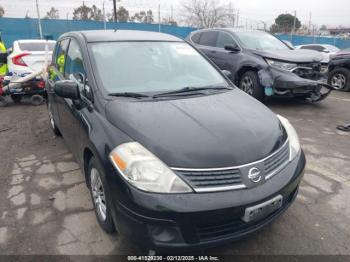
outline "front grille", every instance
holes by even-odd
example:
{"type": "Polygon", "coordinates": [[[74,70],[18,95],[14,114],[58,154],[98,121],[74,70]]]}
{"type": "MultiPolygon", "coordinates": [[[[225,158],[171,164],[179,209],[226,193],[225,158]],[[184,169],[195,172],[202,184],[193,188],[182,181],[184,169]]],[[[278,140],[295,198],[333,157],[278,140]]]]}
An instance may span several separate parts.
{"type": "Polygon", "coordinates": [[[308,63],[306,64],[298,64],[296,68],[292,70],[292,72],[299,76],[299,77],[312,80],[318,80],[319,76],[320,78],[321,67],[321,63],[308,63]]]}
{"type": "Polygon", "coordinates": [[[264,164],[264,172],[266,180],[269,179],[285,167],[289,160],[289,142],[287,141],[283,146],[270,156],[262,160],[249,164],[229,168],[209,169],[186,169],[172,168],[177,174],[191,186],[193,187],[196,192],[210,192],[228,190],[235,190],[248,188],[247,186],[243,181],[243,176],[247,176],[247,167],[254,167],[260,163],[264,164]]]}
{"type": "Polygon", "coordinates": [[[264,160],[264,165],[265,169],[266,179],[270,178],[279,171],[288,163],[289,159],[289,142],[288,142],[284,144],[284,145],[279,151],[268,158],[264,160]]]}
{"type": "Polygon", "coordinates": [[[197,224],[196,227],[197,232],[200,242],[204,242],[214,240],[230,237],[238,236],[243,233],[248,231],[253,230],[263,224],[266,223],[286,210],[296,196],[298,190],[296,188],[291,194],[287,195],[283,202],[283,206],[271,214],[257,222],[246,223],[239,218],[224,221],[220,222],[214,222],[210,224],[197,224]]]}
{"type": "Polygon", "coordinates": [[[179,175],[192,186],[197,189],[204,189],[216,187],[230,187],[242,185],[242,180],[239,168],[234,169],[219,171],[180,171],[176,171],[178,175],[179,175]]]}

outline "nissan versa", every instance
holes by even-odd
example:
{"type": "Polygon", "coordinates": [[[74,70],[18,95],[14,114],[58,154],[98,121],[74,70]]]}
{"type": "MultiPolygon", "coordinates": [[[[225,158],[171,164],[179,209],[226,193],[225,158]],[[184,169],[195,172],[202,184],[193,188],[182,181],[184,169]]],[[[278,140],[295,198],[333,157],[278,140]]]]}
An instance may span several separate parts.
{"type": "Polygon", "coordinates": [[[48,90],[48,108],[51,124],[55,133],[62,136],[84,171],[87,183],[90,190],[98,222],[107,233],[116,231],[153,250],[165,250],[177,248],[203,248],[222,244],[249,235],[274,220],[288,208],[296,197],[305,166],[305,158],[295,130],[286,118],[277,116],[262,104],[234,86],[218,68],[183,40],[166,34],[137,31],[119,31],[91,31],[66,33],[58,40],[49,69],[48,90]]]}

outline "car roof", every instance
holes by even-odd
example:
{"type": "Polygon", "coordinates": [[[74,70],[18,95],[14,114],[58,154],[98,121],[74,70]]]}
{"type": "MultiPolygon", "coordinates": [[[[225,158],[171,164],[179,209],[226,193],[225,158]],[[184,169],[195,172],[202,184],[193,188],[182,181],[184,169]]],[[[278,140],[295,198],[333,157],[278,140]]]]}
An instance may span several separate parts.
{"type": "Polygon", "coordinates": [[[168,34],[155,32],[146,31],[130,30],[89,30],[85,31],[68,32],[60,37],[79,35],[84,37],[87,42],[107,42],[128,41],[163,41],[178,42],[183,40],[174,36],[168,34]]]}
{"type": "Polygon", "coordinates": [[[236,32],[248,32],[252,33],[259,32],[265,32],[262,30],[244,29],[242,28],[231,28],[227,27],[223,28],[215,28],[215,27],[213,28],[202,29],[195,31],[193,31],[193,33],[200,32],[208,31],[212,30],[221,31],[227,31],[235,33],[236,32]]]}

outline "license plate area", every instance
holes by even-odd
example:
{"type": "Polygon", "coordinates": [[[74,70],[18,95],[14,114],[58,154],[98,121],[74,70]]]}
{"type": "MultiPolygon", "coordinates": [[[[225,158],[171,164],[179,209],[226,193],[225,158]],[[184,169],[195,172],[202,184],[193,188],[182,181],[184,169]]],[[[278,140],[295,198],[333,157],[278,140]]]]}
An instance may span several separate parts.
{"type": "Polygon", "coordinates": [[[283,203],[283,195],[279,195],[274,198],[258,205],[252,207],[246,208],[244,216],[241,218],[244,222],[248,223],[259,220],[264,218],[275,211],[281,208],[283,203]]]}

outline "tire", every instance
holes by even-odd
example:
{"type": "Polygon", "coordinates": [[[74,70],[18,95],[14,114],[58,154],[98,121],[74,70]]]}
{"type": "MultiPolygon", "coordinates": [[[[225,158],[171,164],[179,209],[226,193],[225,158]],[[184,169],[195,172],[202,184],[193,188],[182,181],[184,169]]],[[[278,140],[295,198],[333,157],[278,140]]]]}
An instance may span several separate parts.
{"type": "Polygon", "coordinates": [[[14,103],[20,103],[22,99],[22,96],[20,95],[11,95],[11,98],[14,103]]]}
{"type": "Polygon", "coordinates": [[[38,95],[33,95],[30,100],[32,104],[32,105],[37,106],[38,106],[42,105],[45,101],[43,97],[44,96],[38,95]]]}
{"type": "Polygon", "coordinates": [[[50,102],[47,105],[49,117],[50,125],[54,134],[57,136],[61,136],[61,132],[60,131],[56,125],[54,119],[52,111],[52,106],[50,102]]]}
{"type": "Polygon", "coordinates": [[[257,73],[253,71],[248,71],[244,73],[240,79],[239,84],[239,88],[243,91],[260,101],[263,101],[265,97],[264,89],[260,84],[257,73]]]}
{"type": "Polygon", "coordinates": [[[96,217],[100,226],[106,233],[111,234],[116,232],[116,228],[114,224],[111,212],[111,206],[110,201],[108,198],[108,194],[106,194],[107,183],[106,183],[104,174],[102,170],[99,166],[95,158],[93,156],[89,162],[88,173],[88,179],[89,179],[88,183],[91,196],[93,204],[96,217]]]}
{"type": "Polygon", "coordinates": [[[345,68],[338,68],[336,69],[335,69],[329,74],[328,83],[332,86],[337,90],[342,91],[350,91],[350,70],[349,70],[345,68]]]}

